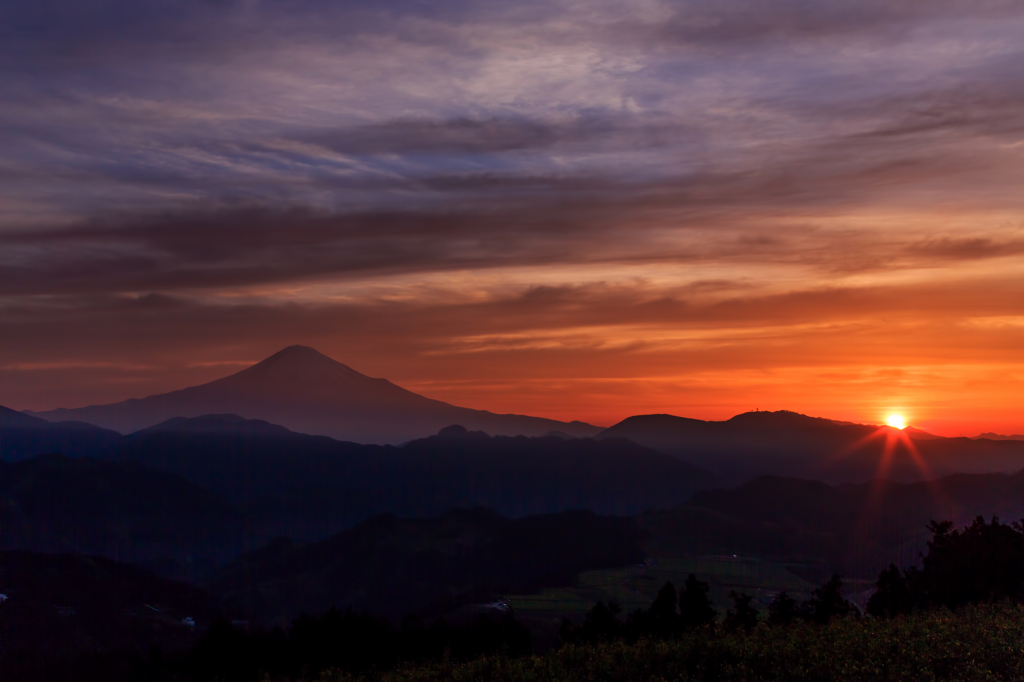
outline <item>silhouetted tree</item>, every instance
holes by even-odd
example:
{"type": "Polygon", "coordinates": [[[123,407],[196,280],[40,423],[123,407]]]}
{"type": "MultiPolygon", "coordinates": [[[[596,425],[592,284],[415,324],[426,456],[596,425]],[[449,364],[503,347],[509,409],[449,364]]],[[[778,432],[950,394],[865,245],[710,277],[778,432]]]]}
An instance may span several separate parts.
{"type": "Polygon", "coordinates": [[[1010,599],[1019,601],[1024,595],[1024,532],[1019,522],[1013,526],[1002,524],[995,515],[989,524],[979,515],[972,524],[961,531],[954,530],[951,522],[931,522],[928,527],[934,536],[928,543],[928,553],[923,560],[923,571],[929,599],[934,603],[954,608],[965,604],[1010,599]]]}
{"type": "Polygon", "coordinates": [[[745,594],[738,594],[734,591],[729,594],[734,601],[734,607],[726,612],[724,624],[726,629],[730,631],[734,631],[741,630],[747,633],[751,632],[758,624],[759,614],[757,609],[751,606],[752,596],[745,594]]]}
{"type": "Polygon", "coordinates": [[[667,581],[659,591],[647,614],[646,633],[657,637],[667,637],[678,631],[679,619],[676,609],[677,593],[672,581],[667,581]]]}
{"type": "Polygon", "coordinates": [[[868,613],[877,617],[890,617],[933,606],[943,605],[953,609],[970,603],[989,602],[1007,599],[1019,602],[1024,600],[1024,527],[1019,523],[1008,525],[1000,523],[998,517],[993,516],[989,524],[980,516],[962,530],[954,530],[952,521],[930,522],[928,526],[934,537],[927,543],[928,552],[923,558],[923,569],[907,568],[902,574],[892,565],[879,575],[875,591],[868,603],[868,613]]]}
{"type": "Polygon", "coordinates": [[[711,603],[709,596],[709,587],[708,583],[698,580],[692,572],[688,577],[679,596],[680,622],[683,628],[694,628],[712,624],[716,621],[716,612],[711,603]]]}
{"type": "Polygon", "coordinates": [[[775,596],[769,606],[768,624],[772,626],[780,626],[784,627],[792,625],[796,621],[800,614],[800,605],[784,590],[775,596]]]}
{"type": "Polygon", "coordinates": [[[598,601],[585,617],[584,621],[579,627],[567,619],[563,619],[559,634],[560,640],[564,643],[592,643],[606,641],[612,641],[622,638],[624,634],[622,621],[618,617],[622,610],[620,605],[610,601],[606,607],[603,601],[598,601]]]}
{"type": "Polygon", "coordinates": [[[875,617],[894,617],[900,614],[907,614],[927,606],[927,596],[922,572],[915,568],[905,569],[902,574],[896,566],[891,564],[889,568],[881,572],[876,583],[876,590],[869,600],[867,606],[867,613],[875,617]]]}
{"type": "Polygon", "coordinates": [[[805,608],[806,617],[809,621],[820,624],[826,624],[834,618],[840,618],[848,616],[854,609],[853,605],[841,595],[842,581],[840,575],[835,574],[821,586],[812,591],[811,599],[806,603],[805,608]]]}

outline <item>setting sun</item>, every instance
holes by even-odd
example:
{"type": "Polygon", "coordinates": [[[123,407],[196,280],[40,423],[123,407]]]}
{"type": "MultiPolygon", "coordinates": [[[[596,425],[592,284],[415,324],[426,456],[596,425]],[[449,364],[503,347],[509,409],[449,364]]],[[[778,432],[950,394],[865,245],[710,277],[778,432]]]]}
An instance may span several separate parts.
{"type": "Polygon", "coordinates": [[[887,425],[894,428],[903,430],[906,426],[906,422],[905,418],[901,415],[896,414],[892,414],[887,417],[887,425]]]}

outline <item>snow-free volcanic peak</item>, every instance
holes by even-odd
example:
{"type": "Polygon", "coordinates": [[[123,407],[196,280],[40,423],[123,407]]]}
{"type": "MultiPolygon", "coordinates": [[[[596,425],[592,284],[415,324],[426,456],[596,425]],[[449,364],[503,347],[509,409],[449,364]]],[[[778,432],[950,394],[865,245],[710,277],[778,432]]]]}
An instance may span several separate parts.
{"type": "Polygon", "coordinates": [[[176,417],[195,417],[211,414],[236,414],[249,419],[259,419],[303,433],[319,434],[356,442],[396,444],[437,433],[440,429],[455,423],[494,435],[540,435],[555,430],[578,436],[593,436],[601,429],[579,422],[568,423],[517,415],[502,415],[455,406],[413,393],[384,379],[369,377],[307,346],[295,345],[286,348],[260,362],[237,373],[209,383],[164,394],[107,405],[43,412],[36,415],[52,421],[79,420],[127,433],[150,427],[176,417]]]}

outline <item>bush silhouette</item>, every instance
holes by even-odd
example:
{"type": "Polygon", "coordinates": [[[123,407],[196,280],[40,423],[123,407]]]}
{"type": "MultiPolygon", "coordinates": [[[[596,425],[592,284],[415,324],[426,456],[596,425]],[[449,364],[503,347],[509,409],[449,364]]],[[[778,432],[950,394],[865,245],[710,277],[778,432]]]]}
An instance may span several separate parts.
{"type": "Polygon", "coordinates": [[[1024,594],[1024,540],[1020,524],[1009,525],[1001,524],[996,516],[988,523],[979,515],[972,524],[961,531],[953,530],[950,522],[928,524],[934,538],[928,543],[928,553],[923,560],[923,571],[930,601],[954,608],[965,604],[1010,599],[1019,601],[1024,594]]]}
{"type": "Polygon", "coordinates": [[[891,617],[934,606],[944,606],[955,609],[969,604],[1007,600],[1019,602],[1024,598],[1024,529],[1019,522],[1012,525],[1003,524],[994,516],[989,524],[980,516],[962,530],[954,530],[952,521],[932,522],[927,526],[934,536],[927,544],[928,553],[922,557],[923,569],[909,568],[901,572],[893,565],[880,573],[874,593],[868,603],[868,613],[877,617],[891,617]]]}
{"type": "Polygon", "coordinates": [[[698,580],[692,572],[688,577],[679,596],[680,622],[683,628],[695,628],[713,624],[716,619],[716,614],[709,597],[709,587],[708,583],[698,580]]]}
{"type": "Polygon", "coordinates": [[[751,606],[752,597],[744,593],[738,594],[734,591],[729,594],[734,599],[734,608],[727,611],[724,623],[726,630],[731,631],[736,631],[740,630],[749,633],[757,626],[759,619],[759,613],[757,609],[751,606]]]}
{"type": "Polygon", "coordinates": [[[604,642],[617,640],[624,636],[624,626],[618,617],[622,610],[620,605],[614,602],[608,602],[607,607],[603,601],[598,601],[595,605],[587,614],[581,626],[575,626],[568,618],[563,618],[559,633],[559,637],[562,642],[575,644],[604,642]]]}
{"type": "Polygon", "coordinates": [[[784,590],[777,594],[769,606],[768,624],[772,626],[779,626],[784,627],[792,625],[798,618],[800,614],[800,605],[784,590]]]}
{"type": "Polygon", "coordinates": [[[853,605],[841,595],[842,583],[840,575],[834,574],[826,583],[812,591],[811,599],[805,605],[805,616],[807,620],[820,624],[826,624],[835,618],[847,617],[854,609],[853,605]]]}
{"type": "Polygon", "coordinates": [[[676,609],[677,593],[672,581],[668,581],[662,587],[647,613],[647,630],[646,634],[658,637],[668,637],[678,629],[679,619],[676,609]]]}
{"type": "Polygon", "coordinates": [[[894,617],[901,614],[907,614],[927,606],[927,598],[923,573],[915,568],[906,569],[901,573],[897,567],[891,564],[888,569],[882,571],[876,583],[876,590],[869,600],[867,606],[868,614],[875,617],[894,617]]]}

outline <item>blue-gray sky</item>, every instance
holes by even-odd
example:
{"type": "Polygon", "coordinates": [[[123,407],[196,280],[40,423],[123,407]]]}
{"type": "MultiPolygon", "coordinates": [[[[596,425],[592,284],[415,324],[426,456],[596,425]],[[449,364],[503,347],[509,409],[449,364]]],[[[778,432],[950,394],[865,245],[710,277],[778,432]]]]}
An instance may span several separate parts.
{"type": "Polygon", "coordinates": [[[757,405],[868,421],[895,408],[938,430],[1024,427],[1011,398],[1024,388],[1024,7],[1019,2],[759,0],[501,3],[493,2],[41,1],[1,1],[0,22],[0,405],[38,409],[123,399],[215,378],[291,343],[313,345],[356,368],[436,397],[471,406],[607,422],[645,410],[718,418],[757,405]]]}

